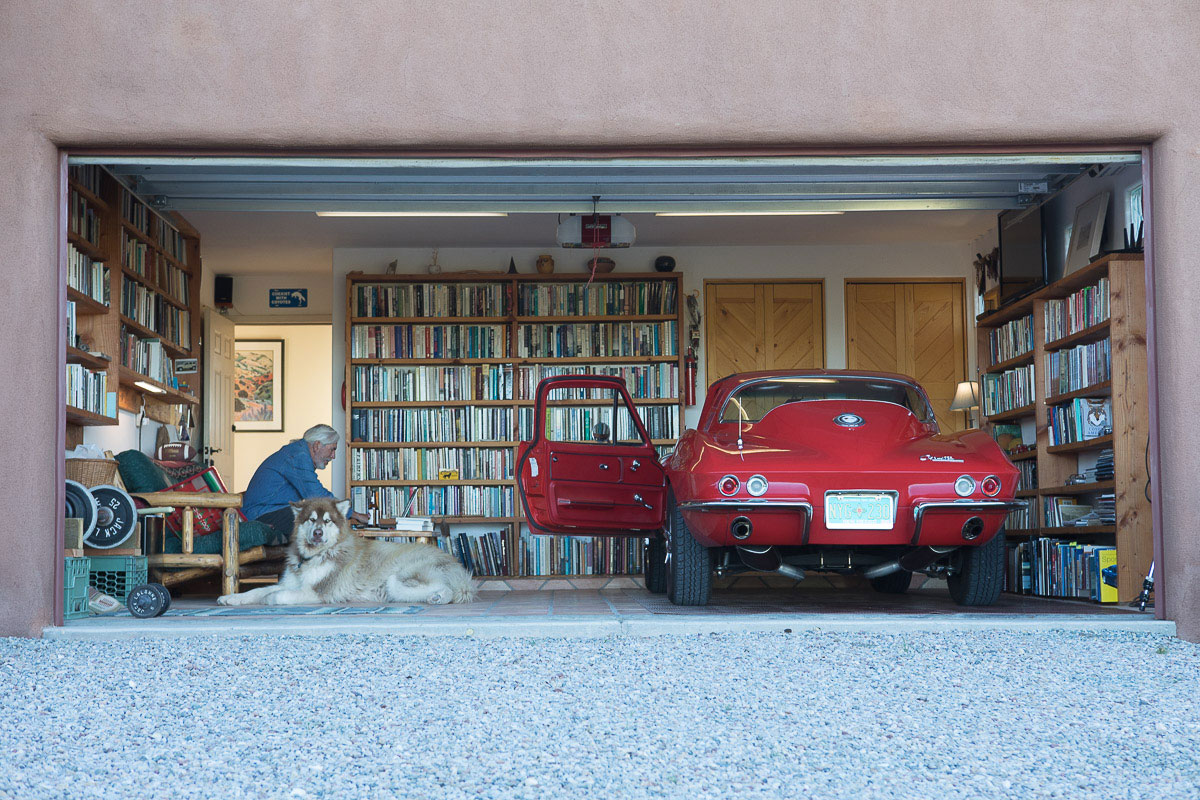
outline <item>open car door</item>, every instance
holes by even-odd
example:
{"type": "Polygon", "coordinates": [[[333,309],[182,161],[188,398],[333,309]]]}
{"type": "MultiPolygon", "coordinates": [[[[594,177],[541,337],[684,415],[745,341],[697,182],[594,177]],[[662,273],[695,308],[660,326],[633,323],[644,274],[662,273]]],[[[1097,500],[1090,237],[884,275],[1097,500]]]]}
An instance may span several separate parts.
{"type": "Polygon", "coordinates": [[[662,529],[667,490],[666,475],[644,425],[628,393],[623,378],[589,375],[552,377],[541,381],[537,389],[532,440],[522,442],[517,467],[517,481],[524,512],[535,533],[557,534],[642,536],[662,529]]]}

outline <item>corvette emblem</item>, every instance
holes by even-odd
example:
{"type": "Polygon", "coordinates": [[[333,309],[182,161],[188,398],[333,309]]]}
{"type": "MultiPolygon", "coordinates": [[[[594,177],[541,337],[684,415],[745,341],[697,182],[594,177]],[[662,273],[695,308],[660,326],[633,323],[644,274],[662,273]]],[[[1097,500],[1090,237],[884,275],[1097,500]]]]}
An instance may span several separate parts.
{"type": "Polygon", "coordinates": [[[834,418],[835,424],[845,427],[854,428],[862,426],[865,421],[858,415],[851,413],[843,413],[834,418]]]}
{"type": "Polygon", "coordinates": [[[964,463],[963,459],[953,457],[948,455],[944,456],[936,456],[928,454],[925,454],[920,457],[919,461],[947,462],[960,463],[964,463]]]}

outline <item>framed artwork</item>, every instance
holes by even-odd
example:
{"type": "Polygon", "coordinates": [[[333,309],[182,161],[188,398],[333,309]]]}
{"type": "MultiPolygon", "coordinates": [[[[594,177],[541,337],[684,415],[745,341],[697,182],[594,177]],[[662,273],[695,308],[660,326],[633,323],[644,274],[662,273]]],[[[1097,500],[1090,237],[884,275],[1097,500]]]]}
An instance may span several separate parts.
{"type": "Polygon", "coordinates": [[[1076,208],[1063,274],[1069,274],[1085,266],[1100,253],[1106,215],[1110,192],[1101,192],[1076,208]]]}
{"type": "Polygon", "coordinates": [[[237,340],[235,344],[234,361],[234,395],[233,426],[235,431],[283,431],[283,340],[237,340]]]}

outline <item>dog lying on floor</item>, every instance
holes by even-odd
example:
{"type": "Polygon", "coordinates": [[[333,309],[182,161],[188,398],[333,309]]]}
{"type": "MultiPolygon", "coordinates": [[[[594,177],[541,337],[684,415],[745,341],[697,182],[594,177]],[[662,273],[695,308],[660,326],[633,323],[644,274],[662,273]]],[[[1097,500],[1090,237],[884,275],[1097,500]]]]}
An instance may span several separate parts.
{"type": "Polygon", "coordinates": [[[293,605],[384,602],[465,603],[474,599],[476,586],[469,572],[452,556],[429,544],[380,542],[359,537],[350,530],[346,517],[350,504],[348,500],[336,501],[331,498],[313,498],[291,504],[296,520],[287,554],[286,569],[277,584],[219,597],[218,603],[224,605],[266,604],[271,605],[293,605]]]}

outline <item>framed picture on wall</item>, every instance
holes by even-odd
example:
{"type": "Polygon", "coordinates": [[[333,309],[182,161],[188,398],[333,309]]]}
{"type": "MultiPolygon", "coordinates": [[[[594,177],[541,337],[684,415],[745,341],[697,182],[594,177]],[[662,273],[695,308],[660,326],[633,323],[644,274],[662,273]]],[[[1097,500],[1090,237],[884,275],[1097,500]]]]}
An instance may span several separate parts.
{"type": "Polygon", "coordinates": [[[1099,254],[1102,246],[1104,226],[1110,192],[1101,192],[1076,208],[1063,274],[1069,274],[1085,266],[1099,254]]]}
{"type": "Polygon", "coordinates": [[[283,340],[237,340],[235,344],[234,361],[234,393],[233,426],[235,431],[283,431],[283,340]]]}

